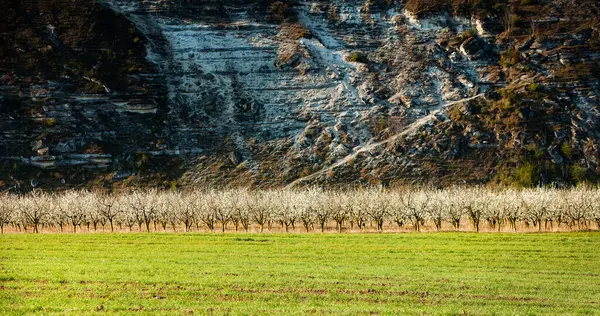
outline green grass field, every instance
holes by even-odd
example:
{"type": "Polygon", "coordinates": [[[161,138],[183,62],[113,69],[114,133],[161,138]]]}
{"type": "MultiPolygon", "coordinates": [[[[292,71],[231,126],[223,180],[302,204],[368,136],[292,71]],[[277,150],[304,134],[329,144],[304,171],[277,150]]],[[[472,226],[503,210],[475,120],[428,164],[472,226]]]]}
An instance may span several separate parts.
{"type": "Polygon", "coordinates": [[[0,314],[72,314],[95,313],[225,314],[487,314],[600,314],[600,233],[528,234],[417,233],[409,234],[163,234],[120,234],[0,235],[0,314]]]}

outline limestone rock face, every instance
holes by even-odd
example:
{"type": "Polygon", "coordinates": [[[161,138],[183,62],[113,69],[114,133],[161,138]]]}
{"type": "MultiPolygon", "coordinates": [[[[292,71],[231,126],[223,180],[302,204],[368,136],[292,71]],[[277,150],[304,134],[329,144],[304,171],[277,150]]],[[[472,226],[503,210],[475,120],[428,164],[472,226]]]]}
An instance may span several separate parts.
{"type": "MultiPolygon", "coordinates": [[[[81,16],[82,21],[68,24],[44,10],[29,23],[37,23],[31,30],[11,29],[10,33],[38,32],[39,46],[3,47],[3,53],[16,60],[27,54],[63,54],[34,80],[32,67],[18,71],[15,63],[1,69],[0,158],[6,165],[0,180],[17,182],[38,173],[73,185],[100,179],[105,185],[126,181],[147,181],[266,186],[312,183],[364,183],[447,178],[447,182],[460,182],[461,171],[451,175],[455,164],[467,174],[470,168],[459,161],[483,159],[481,166],[495,164],[484,157],[510,145],[522,147],[551,128],[531,127],[534,121],[553,122],[573,135],[564,136],[574,145],[597,136],[598,79],[592,75],[567,81],[581,64],[598,63],[600,54],[589,42],[597,38],[597,27],[569,35],[512,35],[507,32],[500,13],[464,15],[449,10],[414,14],[404,2],[341,0],[303,2],[263,1],[104,0],[86,2],[92,12],[112,15],[122,26],[107,40],[98,32],[97,38],[117,43],[115,47],[97,47],[92,40],[80,44],[72,27],[91,24],[98,16],[81,16]],[[521,103],[532,103],[511,114],[516,101],[508,97],[506,89],[522,91],[521,103]],[[533,104],[556,109],[556,116],[547,119],[533,104]],[[64,57],[68,53],[83,59],[76,71],[64,57]],[[515,128],[496,133],[498,118],[515,128]],[[116,75],[103,75],[108,64],[116,75]],[[552,91],[550,98],[543,101],[542,91],[552,91]],[[34,169],[19,174],[20,167],[34,169]]],[[[547,150],[547,160],[563,163],[557,150],[547,150]]],[[[543,32],[545,25],[561,22],[529,19],[543,32]]],[[[19,7],[13,14],[18,17],[27,14],[19,7]]],[[[558,141],[547,139],[545,146],[556,146],[558,141]]],[[[589,162],[598,153],[588,149],[589,162]]]]}

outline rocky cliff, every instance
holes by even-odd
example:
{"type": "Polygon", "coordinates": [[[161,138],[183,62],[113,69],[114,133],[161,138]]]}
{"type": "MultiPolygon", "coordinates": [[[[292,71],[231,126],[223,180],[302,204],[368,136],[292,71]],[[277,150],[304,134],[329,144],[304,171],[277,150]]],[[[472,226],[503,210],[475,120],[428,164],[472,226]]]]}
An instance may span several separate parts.
{"type": "Polygon", "coordinates": [[[4,0],[9,16],[1,22],[0,67],[0,179],[6,187],[143,184],[158,185],[190,185],[294,186],[307,184],[354,185],[423,182],[439,184],[492,182],[525,185],[594,181],[599,171],[598,128],[600,41],[598,16],[600,5],[595,1],[553,0],[492,1],[460,0],[343,0],[318,1],[200,0],[10,1],[4,0]]]}

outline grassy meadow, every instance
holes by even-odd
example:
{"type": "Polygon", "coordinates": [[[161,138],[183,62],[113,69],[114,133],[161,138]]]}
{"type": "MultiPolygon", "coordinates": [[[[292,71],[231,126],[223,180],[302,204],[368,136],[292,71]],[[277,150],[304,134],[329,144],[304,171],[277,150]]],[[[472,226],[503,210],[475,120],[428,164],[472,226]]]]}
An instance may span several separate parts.
{"type": "Polygon", "coordinates": [[[504,314],[600,314],[600,233],[502,234],[448,233],[385,234],[167,234],[155,233],[107,234],[13,234],[0,236],[0,314],[88,314],[92,313],[193,314],[461,314],[477,315],[504,314]]]}

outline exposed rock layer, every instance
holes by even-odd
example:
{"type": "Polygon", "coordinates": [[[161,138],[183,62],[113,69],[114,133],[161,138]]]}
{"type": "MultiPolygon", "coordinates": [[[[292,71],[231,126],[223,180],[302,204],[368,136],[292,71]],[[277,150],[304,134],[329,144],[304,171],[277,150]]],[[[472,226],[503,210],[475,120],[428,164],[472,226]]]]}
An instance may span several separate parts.
{"type": "Polygon", "coordinates": [[[315,1],[311,2],[217,1],[106,0],[100,3],[82,0],[70,3],[9,2],[9,21],[2,25],[1,107],[0,114],[0,147],[4,167],[0,177],[7,185],[35,179],[31,184],[67,186],[100,181],[106,184],[143,182],[269,186],[314,183],[341,184],[387,184],[405,181],[449,183],[500,181],[534,184],[538,181],[571,181],[594,178],[598,164],[598,36],[597,5],[592,1],[576,3],[595,15],[577,13],[574,1],[553,1],[460,5],[444,0],[432,6],[426,1],[315,1]]]}

